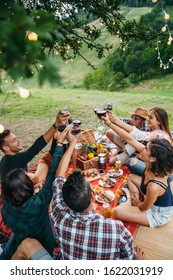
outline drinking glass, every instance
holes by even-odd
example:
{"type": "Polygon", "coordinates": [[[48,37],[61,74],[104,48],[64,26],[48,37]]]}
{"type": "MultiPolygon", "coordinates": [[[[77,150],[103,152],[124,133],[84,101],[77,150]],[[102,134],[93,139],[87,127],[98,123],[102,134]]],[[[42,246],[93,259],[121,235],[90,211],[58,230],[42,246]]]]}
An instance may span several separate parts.
{"type": "Polygon", "coordinates": [[[110,103],[108,103],[104,105],[103,108],[103,109],[107,111],[108,110],[112,110],[113,109],[113,105],[110,103]]]}
{"type": "Polygon", "coordinates": [[[72,124],[73,124],[71,132],[73,135],[76,135],[81,132],[80,125],[81,127],[81,121],[79,120],[73,120],[72,124]]]}
{"type": "Polygon", "coordinates": [[[97,123],[98,138],[102,138],[100,137],[102,136],[104,131],[103,120],[102,121],[101,116],[106,116],[106,110],[102,109],[96,109],[95,107],[94,111],[97,116],[99,119],[97,123]]]}

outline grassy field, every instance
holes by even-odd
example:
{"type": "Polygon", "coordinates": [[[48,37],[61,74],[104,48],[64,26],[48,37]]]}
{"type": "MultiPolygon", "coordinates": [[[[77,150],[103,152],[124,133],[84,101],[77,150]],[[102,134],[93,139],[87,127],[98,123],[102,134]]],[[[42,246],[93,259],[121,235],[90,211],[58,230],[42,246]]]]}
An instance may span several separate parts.
{"type": "MultiPolygon", "coordinates": [[[[113,103],[114,112],[120,116],[129,116],[128,112],[133,110],[136,106],[141,106],[149,109],[155,106],[160,106],[166,109],[169,115],[171,128],[173,130],[173,120],[172,103],[173,99],[172,88],[172,83],[173,77],[168,76],[158,80],[155,80],[141,84],[137,87],[125,90],[122,92],[112,92],[90,91],[79,89],[72,89],[54,88],[47,85],[41,88],[37,87],[31,85],[27,87],[30,91],[30,97],[27,99],[22,99],[17,92],[15,93],[10,93],[1,115],[1,123],[12,124],[14,120],[18,120],[22,118],[34,118],[33,120],[37,121],[37,119],[45,117],[49,119],[56,114],[59,108],[66,106],[68,106],[73,118],[79,118],[83,121],[84,128],[89,128],[89,126],[93,126],[96,121],[93,111],[93,107],[102,107],[107,102],[113,103]]],[[[6,94],[0,93],[0,104],[2,104],[6,94]]]]}
{"type": "MultiPolygon", "coordinates": [[[[13,132],[23,140],[23,145],[24,149],[30,146],[37,137],[46,131],[46,130],[54,121],[56,114],[61,107],[68,106],[73,119],[80,118],[82,122],[82,129],[95,129],[97,124],[97,118],[93,112],[93,108],[98,107],[102,107],[105,103],[110,102],[113,104],[113,111],[119,116],[126,117],[130,117],[130,113],[139,105],[148,109],[157,106],[163,107],[168,112],[171,130],[173,130],[173,113],[172,108],[173,100],[172,85],[173,75],[167,77],[146,82],[134,88],[128,89],[122,92],[112,92],[90,91],[79,89],[52,88],[48,84],[41,88],[30,83],[23,83],[23,86],[28,88],[30,91],[30,95],[28,99],[22,99],[17,92],[11,92],[0,115],[0,124],[3,124],[6,128],[10,128],[13,132]]],[[[7,93],[0,93],[0,105],[2,108],[2,105],[7,93]]],[[[38,161],[38,157],[42,155],[42,152],[31,162],[31,166],[36,164],[34,163],[38,161]]],[[[0,152],[0,157],[3,155],[0,152]]]]}

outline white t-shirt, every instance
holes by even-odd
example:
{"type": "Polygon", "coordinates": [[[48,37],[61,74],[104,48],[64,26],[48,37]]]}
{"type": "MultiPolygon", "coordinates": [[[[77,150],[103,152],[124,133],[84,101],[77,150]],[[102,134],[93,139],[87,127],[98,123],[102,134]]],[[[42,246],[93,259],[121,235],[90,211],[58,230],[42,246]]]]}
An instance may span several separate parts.
{"type": "MultiPolygon", "coordinates": [[[[133,129],[130,133],[136,140],[140,141],[144,141],[148,142],[152,140],[153,139],[165,139],[169,141],[170,143],[170,139],[169,135],[162,130],[159,129],[155,129],[154,131],[142,131],[138,129],[134,126],[133,125],[133,129]]],[[[125,146],[127,153],[130,155],[136,151],[131,145],[127,143],[125,146]]]]}

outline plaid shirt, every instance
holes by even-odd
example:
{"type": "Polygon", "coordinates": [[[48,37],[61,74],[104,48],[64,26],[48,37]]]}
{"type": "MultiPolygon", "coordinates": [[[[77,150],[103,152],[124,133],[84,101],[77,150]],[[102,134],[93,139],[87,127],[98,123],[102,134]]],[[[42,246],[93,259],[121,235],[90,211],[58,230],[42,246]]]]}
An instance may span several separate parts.
{"type": "MultiPolygon", "coordinates": [[[[148,129],[146,122],[145,124],[145,121],[139,129],[142,131],[149,131],[149,127],[148,129]]],[[[129,118],[120,118],[120,120],[130,125],[131,125],[131,119],[129,118]]]]}
{"type": "Polygon", "coordinates": [[[9,251],[5,253],[8,258],[9,259],[17,248],[23,239],[27,237],[34,238],[38,239],[43,246],[49,253],[49,254],[53,255],[53,251],[56,244],[49,215],[48,208],[52,198],[52,184],[55,177],[56,170],[59,163],[63,154],[63,147],[57,146],[54,154],[53,161],[44,185],[42,189],[25,202],[22,206],[18,207],[14,207],[5,201],[2,208],[2,216],[4,220],[8,227],[12,229],[12,230],[15,235],[15,237],[9,251]]]}
{"type": "MultiPolygon", "coordinates": [[[[10,237],[12,233],[11,229],[6,226],[2,218],[1,212],[2,206],[1,191],[1,186],[0,187],[0,244],[6,243],[10,237]]],[[[1,182],[0,184],[1,185],[1,182]]]]}
{"type": "Polygon", "coordinates": [[[124,226],[122,222],[110,219],[104,219],[103,216],[97,213],[93,210],[86,212],[78,213],[80,212],[75,212],[68,208],[62,198],[62,189],[65,179],[62,177],[57,177],[53,184],[52,218],[54,223],[55,231],[60,251],[59,259],[70,260],[77,260],[81,259],[94,260],[117,260],[122,259],[127,260],[134,259],[135,253],[133,245],[133,239],[129,231],[124,226]]]}

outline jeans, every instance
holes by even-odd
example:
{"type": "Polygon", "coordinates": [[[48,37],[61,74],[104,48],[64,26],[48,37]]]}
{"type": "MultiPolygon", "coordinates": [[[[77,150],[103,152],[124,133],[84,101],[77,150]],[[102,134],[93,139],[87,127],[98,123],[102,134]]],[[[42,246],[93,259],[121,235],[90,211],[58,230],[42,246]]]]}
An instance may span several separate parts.
{"type": "Polygon", "coordinates": [[[133,166],[130,162],[133,157],[129,157],[131,158],[127,159],[126,164],[129,169],[131,172],[140,176],[142,176],[146,167],[145,161],[144,163],[143,161],[136,158],[136,162],[133,166]]]}
{"type": "MultiPolygon", "coordinates": [[[[0,260],[7,260],[11,259],[12,255],[11,254],[11,249],[14,247],[12,246],[15,235],[14,236],[13,232],[7,243],[5,243],[5,245],[2,252],[1,252],[0,256],[0,260]]],[[[16,247],[14,250],[15,253],[16,249],[16,247]]]]}
{"type": "MultiPolygon", "coordinates": [[[[145,162],[141,161],[143,160],[135,159],[137,160],[136,164],[132,165],[131,166],[130,162],[133,157],[130,157],[126,162],[126,164],[128,168],[131,172],[140,176],[142,176],[144,171],[146,167],[145,162]]],[[[169,175],[168,178],[169,182],[171,182],[173,179],[173,174],[169,175]]]]}

